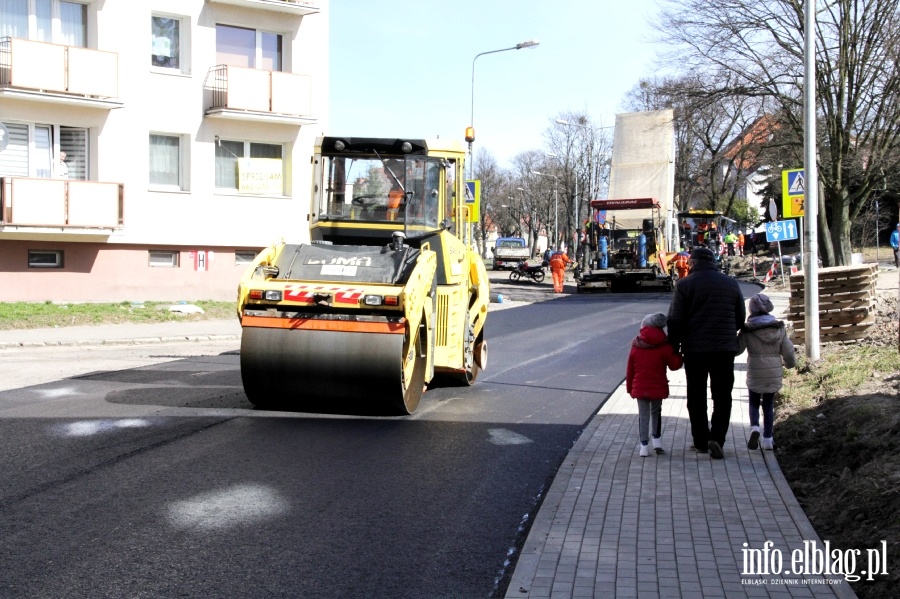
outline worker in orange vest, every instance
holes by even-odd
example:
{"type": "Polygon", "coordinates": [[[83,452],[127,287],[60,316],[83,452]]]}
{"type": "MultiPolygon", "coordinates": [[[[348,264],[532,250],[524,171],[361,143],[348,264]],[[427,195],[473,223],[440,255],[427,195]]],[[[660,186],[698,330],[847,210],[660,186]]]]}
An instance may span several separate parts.
{"type": "Polygon", "coordinates": [[[740,256],[744,256],[744,249],[745,237],[743,231],[738,234],[737,248],[738,246],[738,252],[740,256]]]}
{"type": "Polygon", "coordinates": [[[553,279],[555,293],[562,293],[564,284],[565,272],[566,265],[573,262],[563,251],[556,251],[551,256],[549,261],[553,279]]]}
{"type": "Polygon", "coordinates": [[[680,252],[675,255],[674,266],[676,270],[678,278],[681,279],[687,276],[690,270],[690,256],[683,247],[680,252]]]}

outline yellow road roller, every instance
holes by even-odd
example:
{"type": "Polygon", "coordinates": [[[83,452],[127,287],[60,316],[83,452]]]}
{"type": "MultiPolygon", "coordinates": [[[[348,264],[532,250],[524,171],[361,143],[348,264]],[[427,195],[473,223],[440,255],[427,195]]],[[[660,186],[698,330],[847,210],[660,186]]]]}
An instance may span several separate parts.
{"type": "Polygon", "coordinates": [[[278,243],[262,251],[242,277],[238,292],[238,314],[242,327],[240,362],[243,387],[251,403],[262,407],[300,410],[323,402],[370,402],[376,411],[401,415],[414,413],[426,388],[437,377],[452,384],[471,385],[486,364],[487,352],[484,331],[489,299],[489,284],[483,262],[473,248],[471,233],[479,212],[465,185],[463,144],[441,140],[334,137],[318,137],[312,161],[313,173],[309,244],[278,243]]]}

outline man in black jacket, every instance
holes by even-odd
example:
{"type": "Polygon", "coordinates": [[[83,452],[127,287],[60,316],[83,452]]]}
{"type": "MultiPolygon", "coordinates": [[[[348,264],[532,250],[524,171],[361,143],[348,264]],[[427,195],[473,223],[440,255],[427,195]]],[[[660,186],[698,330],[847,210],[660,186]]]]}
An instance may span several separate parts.
{"type": "Polygon", "coordinates": [[[734,359],[738,352],[737,333],[746,318],[744,300],[736,280],[717,271],[714,255],[709,249],[700,247],[692,251],[690,275],[677,281],[667,320],[670,343],[683,354],[687,388],[687,404],[695,450],[704,453],[709,452],[712,458],[721,459],[730,419],[734,378],[734,359]],[[713,401],[713,409],[710,426],[707,417],[707,378],[713,401]]]}

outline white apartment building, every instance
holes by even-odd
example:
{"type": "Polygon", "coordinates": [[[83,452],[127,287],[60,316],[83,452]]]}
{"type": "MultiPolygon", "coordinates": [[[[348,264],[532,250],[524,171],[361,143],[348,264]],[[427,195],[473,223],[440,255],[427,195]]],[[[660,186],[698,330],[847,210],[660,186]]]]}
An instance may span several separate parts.
{"type": "Polygon", "coordinates": [[[113,301],[235,299],[238,280],[258,250],[281,238],[291,242],[307,241],[312,151],[315,138],[325,132],[327,120],[329,0],[0,0],[0,293],[0,301],[113,301]]]}

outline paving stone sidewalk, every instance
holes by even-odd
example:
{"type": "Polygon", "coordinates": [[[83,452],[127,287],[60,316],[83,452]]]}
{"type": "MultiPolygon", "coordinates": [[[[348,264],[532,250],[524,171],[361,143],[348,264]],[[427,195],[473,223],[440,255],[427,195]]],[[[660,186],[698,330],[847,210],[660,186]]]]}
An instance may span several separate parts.
{"type": "MultiPolygon", "coordinates": [[[[792,573],[792,551],[824,547],[789,488],[771,451],[748,450],[749,423],[744,354],[736,359],[736,375],[731,423],[723,461],[691,450],[690,424],[687,412],[684,369],[669,374],[671,396],[663,404],[663,444],[667,454],[642,458],[638,456],[637,407],[622,385],[602,407],[568,455],[547,494],[527,538],[507,591],[506,598],[627,598],[856,597],[841,575],[827,577],[792,573]],[[750,575],[764,570],[749,567],[749,555],[761,556],[767,540],[773,543],[766,560],[775,565],[775,556],[782,557],[781,574],[750,575]]],[[[787,305],[787,293],[776,299],[776,312],[787,305]]]]}

